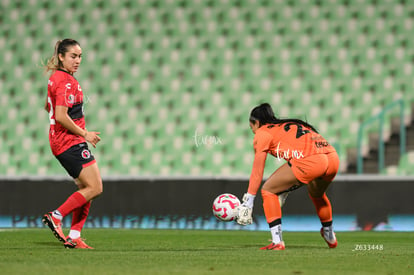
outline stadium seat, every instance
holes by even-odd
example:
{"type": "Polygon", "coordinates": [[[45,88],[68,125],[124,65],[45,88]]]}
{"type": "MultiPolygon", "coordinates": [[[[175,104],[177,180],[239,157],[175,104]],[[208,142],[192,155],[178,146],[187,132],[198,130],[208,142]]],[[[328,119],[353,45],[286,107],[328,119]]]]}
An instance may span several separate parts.
{"type": "MultiPolygon", "coordinates": [[[[251,168],[251,144],[253,137],[248,126],[248,115],[253,106],[266,101],[271,103],[278,116],[303,118],[316,125],[327,139],[339,145],[341,161],[346,161],[346,150],[356,147],[356,134],[360,123],[376,114],[386,105],[401,98],[407,101],[405,114],[410,115],[409,106],[412,102],[414,43],[412,36],[414,5],[408,2],[378,1],[350,1],[346,2],[330,1],[218,1],[85,1],[82,5],[72,1],[5,1],[1,2],[0,61],[3,65],[0,69],[0,122],[2,162],[0,175],[55,175],[65,173],[51,156],[47,138],[49,116],[42,110],[45,99],[47,76],[42,75],[41,62],[52,54],[55,40],[70,36],[81,42],[84,56],[80,71],[76,76],[85,92],[85,106],[88,128],[102,131],[102,141],[95,151],[103,175],[248,175],[251,168]],[[202,135],[220,137],[224,143],[208,148],[195,146],[194,137],[197,130],[202,135]],[[63,17],[57,10],[67,10],[63,17]],[[119,153],[125,158],[116,158],[119,153]]],[[[407,160],[403,158],[396,173],[411,173],[406,167],[407,160]]],[[[391,128],[388,116],[384,128],[391,128]]]]}

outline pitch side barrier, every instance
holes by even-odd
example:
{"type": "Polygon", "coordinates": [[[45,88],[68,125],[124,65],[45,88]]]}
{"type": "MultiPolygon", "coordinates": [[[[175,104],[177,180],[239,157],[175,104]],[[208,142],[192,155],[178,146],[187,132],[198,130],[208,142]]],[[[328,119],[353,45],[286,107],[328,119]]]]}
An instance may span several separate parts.
{"type": "MultiPolygon", "coordinates": [[[[221,193],[232,193],[241,199],[248,186],[248,177],[103,177],[104,191],[100,197],[94,200],[86,227],[133,228],[221,229],[269,230],[263,215],[262,200],[259,193],[256,199],[254,210],[254,224],[243,228],[232,222],[228,223],[217,221],[212,215],[211,209],[214,198],[221,193]]],[[[414,177],[370,175],[339,175],[327,191],[333,207],[334,221],[337,230],[387,230],[414,231],[414,206],[412,198],[414,191],[414,177]]],[[[0,228],[43,227],[40,218],[42,214],[55,208],[76,190],[71,178],[63,176],[53,177],[0,177],[0,228]]],[[[308,196],[305,186],[290,194],[283,208],[283,223],[286,230],[308,231],[319,230],[320,226],[314,207],[308,196]]],[[[70,219],[65,219],[65,225],[69,227],[70,219]]]]}

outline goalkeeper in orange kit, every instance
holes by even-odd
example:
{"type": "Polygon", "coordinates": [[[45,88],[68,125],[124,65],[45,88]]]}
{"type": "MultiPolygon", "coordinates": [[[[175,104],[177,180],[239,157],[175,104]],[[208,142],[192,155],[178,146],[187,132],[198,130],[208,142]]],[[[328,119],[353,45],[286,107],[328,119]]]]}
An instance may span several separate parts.
{"type": "Polygon", "coordinates": [[[270,228],[272,239],[272,243],[260,249],[265,250],[285,250],[285,245],[282,237],[281,216],[281,206],[286,198],[288,192],[304,185],[307,186],[309,195],[315,207],[322,225],[320,233],[330,248],[334,248],[338,245],[332,225],[332,208],[329,200],[325,192],[339,170],[339,159],[335,149],[321,136],[313,126],[304,121],[297,119],[282,119],[275,117],[272,108],[267,102],[254,108],[251,112],[249,120],[251,129],[255,135],[253,143],[255,155],[247,193],[244,195],[242,204],[238,209],[236,220],[240,225],[252,224],[252,211],[255,197],[261,185],[267,154],[271,154],[278,159],[287,161],[270,176],[263,185],[261,191],[265,216],[270,228]]]}

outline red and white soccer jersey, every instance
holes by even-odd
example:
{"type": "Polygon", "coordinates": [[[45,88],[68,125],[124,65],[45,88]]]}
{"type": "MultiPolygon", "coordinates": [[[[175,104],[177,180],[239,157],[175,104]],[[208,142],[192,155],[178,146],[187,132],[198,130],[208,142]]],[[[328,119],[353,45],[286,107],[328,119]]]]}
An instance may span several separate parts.
{"type": "Polygon", "coordinates": [[[73,134],[56,121],[55,114],[56,106],[64,106],[68,107],[68,115],[80,128],[85,129],[85,122],[83,110],[83,92],[77,80],[70,74],[62,70],[58,70],[53,73],[49,79],[48,84],[47,110],[49,113],[50,127],[49,136],[49,140],[52,152],[55,156],[62,153],[74,145],[85,142],[84,138],[78,135],[73,134]]]}

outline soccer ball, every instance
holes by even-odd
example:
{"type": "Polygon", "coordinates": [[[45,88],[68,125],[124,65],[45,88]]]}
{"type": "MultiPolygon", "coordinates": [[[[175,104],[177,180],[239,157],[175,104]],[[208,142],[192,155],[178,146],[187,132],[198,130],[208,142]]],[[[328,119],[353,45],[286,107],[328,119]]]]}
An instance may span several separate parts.
{"type": "Polygon", "coordinates": [[[218,220],[227,222],[232,221],[236,218],[237,213],[236,208],[240,205],[240,201],[239,200],[235,195],[227,193],[225,193],[220,195],[215,199],[213,203],[212,210],[214,215],[218,220]]]}

